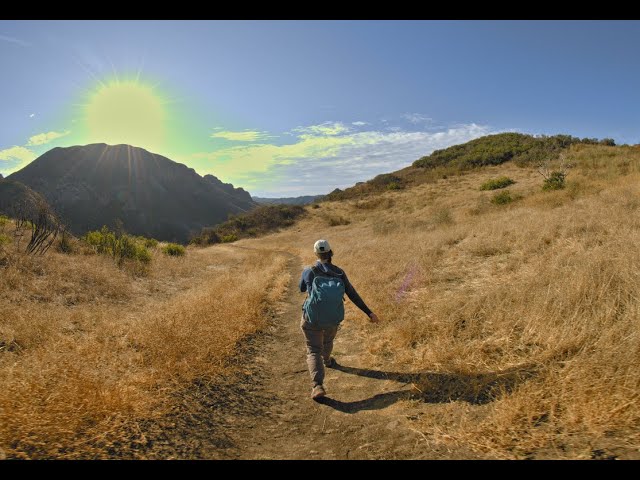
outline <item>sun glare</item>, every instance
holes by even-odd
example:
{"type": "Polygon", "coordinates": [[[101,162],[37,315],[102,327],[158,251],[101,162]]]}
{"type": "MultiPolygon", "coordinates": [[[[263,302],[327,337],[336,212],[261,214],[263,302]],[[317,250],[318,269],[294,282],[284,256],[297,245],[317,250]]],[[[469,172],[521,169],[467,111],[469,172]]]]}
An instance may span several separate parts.
{"type": "Polygon", "coordinates": [[[86,118],[88,131],[92,141],[110,144],[128,144],[149,149],[157,150],[162,147],[165,137],[165,113],[162,101],[152,88],[136,81],[104,83],[92,94],[86,107],[86,118]]]}

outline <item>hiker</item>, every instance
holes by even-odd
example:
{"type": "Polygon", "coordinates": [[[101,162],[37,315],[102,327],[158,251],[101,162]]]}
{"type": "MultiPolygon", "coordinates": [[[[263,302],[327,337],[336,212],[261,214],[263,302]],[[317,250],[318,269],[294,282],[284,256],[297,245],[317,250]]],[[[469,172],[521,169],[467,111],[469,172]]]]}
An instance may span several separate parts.
{"type": "Polygon", "coordinates": [[[326,366],[330,368],[335,367],[336,361],[331,355],[334,339],[338,329],[344,317],[344,294],[369,317],[371,322],[375,323],[379,321],[378,317],[368,308],[349,281],[345,272],[338,267],[332,264],[333,252],[327,240],[320,239],[314,245],[314,251],[318,259],[315,265],[304,269],[300,283],[300,291],[309,293],[303,305],[301,328],[306,339],[307,363],[313,385],[311,397],[316,400],[327,395],[323,385],[326,366]]]}

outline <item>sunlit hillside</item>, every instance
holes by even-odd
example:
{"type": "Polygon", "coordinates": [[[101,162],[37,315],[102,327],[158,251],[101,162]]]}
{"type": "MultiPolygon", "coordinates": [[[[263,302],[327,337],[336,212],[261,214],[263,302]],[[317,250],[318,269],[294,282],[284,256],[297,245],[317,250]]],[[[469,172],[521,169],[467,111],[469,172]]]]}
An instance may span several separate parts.
{"type": "Polygon", "coordinates": [[[405,369],[416,373],[415,386],[432,408],[422,411],[413,423],[433,444],[465,445],[487,456],[501,458],[548,457],[591,458],[599,448],[617,446],[636,451],[640,444],[640,374],[637,367],[640,356],[640,253],[637,247],[640,230],[640,150],[636,147],[579,146],[572,147],[566,161],[576,165],[568,172],[566,189],[542,192],[543,178],[534,167],[521,168],[509,163],[359,200],[328,202],[310,211],[310,216],[288,231],[242,244],[256,248],[277,246],[302,257],[307,265],[314,260],[311,247],[317,238],[327,238],[335,250],[334,263],[345,269],[361,295],[384,320],[381,326],[370,326],[349,301],[348,319],[360,325],[372,368],[405,369]],[[479,191],[484,181],[506,175],[516,182],[508,188],[512,202],[503,205],[491,203],[497,191],[479,191]]]}
{"type": "MultiPolygon", "coordinates": [[[[431,178],[423,183],[304,207],[307,213],[292,226],[267,236],[207,247],[188,246],[185,257],[170,257],[158,245],[146,270],[118,267],[109,257],[81,248],[70,254],[51,249],[43,256],[26,256],[14,249],[11,220],[0,225],[0,448],[8,458],[79,458],[148,457],[148,429],[192,401],[193,385],[205,385],[246,366],[233,363],[248,337],[274,323],[289,285],[290,273],[314,261],[312,245],[319,237],[329,240],[335,251],[334,263],[345,269],[356,289],[383,322],[371,325],[349,301],[344,328],[353,330],[365,347],[358,360],[370,368],[408,373],[417,396],[403,401],[404,415],[421,438],[420,449],[463,448],[483,458],[595,458],[603,451],[627,457],[640,448],[640,373],[637,368],[640,355],[640,253],[637,247],[640,230],[640,149],[576,144],[566,152],[566,189],[542,192],[543,178],[534,166],[520,167],[512,162],[431,178]],[[505,176],[516,182],[504,189],[480,190],[486,181],[505,176]]],[[[244,408],[258,408],[251,391],[246,391],[244,408]]],[[[349,345],[342,345],[335,355],[348,354],[349,345]]],[[[305,364],[286,367],[304,372],[305,364]]]]}

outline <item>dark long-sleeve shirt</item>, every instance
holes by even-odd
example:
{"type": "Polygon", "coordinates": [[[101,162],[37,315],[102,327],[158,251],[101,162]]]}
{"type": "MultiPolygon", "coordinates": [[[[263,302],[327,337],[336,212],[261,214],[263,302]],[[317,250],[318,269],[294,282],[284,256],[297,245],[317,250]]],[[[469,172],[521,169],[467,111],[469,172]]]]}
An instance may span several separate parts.
{"type": "MultiPolygon", "coordinates": [[[[339,276],[343,279],[345,286],[345,292],[349,299],[368,316],[373,312],[367,307],[367,306],[358,294],[348,279],[346,273],[341,269],[333,264],[317,261],[316,267],[325,272],[331,272],[335,275],[339,276]]],[[[311,268],[307,268],[303,271],[299,286],[301,292],[310,292],[312,287],[312,283],[315,276],[311,268]]]]}

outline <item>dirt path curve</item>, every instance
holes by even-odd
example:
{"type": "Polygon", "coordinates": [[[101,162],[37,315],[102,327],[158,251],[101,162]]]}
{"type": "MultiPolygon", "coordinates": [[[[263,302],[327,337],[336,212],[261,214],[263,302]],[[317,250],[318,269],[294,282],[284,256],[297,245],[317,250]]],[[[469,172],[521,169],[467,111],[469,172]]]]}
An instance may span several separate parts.
{"type": "Polygon", "coordinates": [[[415,391],[412,384],[390,379],[382,372],[371,370],[359,360],[364,347],[355,327],[346,322],[338,334],[335,345],[336,358],[339,364],[338,369],[328,369],[325,382],[329,397],[321,404],[311,400],[309,375],[306,368],[303,336],[299,327],[303,294],[299,293],[297,284],[303,265],[298,257],[287,253],[291,279],[286,300],[276,314],[267,332],[251,339],[244,354],[245,375],[234,384],[241,392],[227,393],[216,408],[219,412],[217,431],[225,440],[214,442],[215,446],[200,454],[206,458],[266,459],[382,459],[443,458],[447,453],[430,448],[421,434],[410,428],[407,418],[411,413],[411,402],[401,402],[412,399],[415,391]]]}

